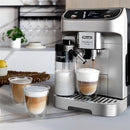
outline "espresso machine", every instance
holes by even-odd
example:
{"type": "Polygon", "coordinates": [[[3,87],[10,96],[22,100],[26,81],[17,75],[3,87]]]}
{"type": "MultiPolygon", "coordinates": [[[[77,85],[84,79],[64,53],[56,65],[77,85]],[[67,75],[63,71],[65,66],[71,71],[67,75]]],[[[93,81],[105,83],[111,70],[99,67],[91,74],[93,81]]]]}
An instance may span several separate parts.
{"type": "MultiPolygon", "coordinates": [[[[120,114],[125,111],[128,105],[128,87],[130,83],[130,67],[129,69],[130,63],[130,44],[129,46],[130,40],[130,10],[125,8],[112,8],[108,9],[100,9],[68,10],[63,14],[62,19],[62,28],[63,44],[60,45],[63,47],[56,47],[56,67],[58,63],[60,67],[64,73],[66,69],[68,73],[71,72],[71,78],[64,78],[60,79],[56,74],[56,83],[55,90],[56,88],[55,97],[55,106],[62,109],[69,110],[77,110],[90,111],[93,115],[104,116],[116,116],[120,114]],[[86,98],[86,96],[79,94],[77,86],[74,81],[76,80],[75,73],[75,69],[81,66],[85,63],[87,67],[91,68],[91,62],[94,61],[94,68],[100,70],[100,75],[98,83],[98,88],[97,95],[90,98],[86,98]],[[61,82],[64,81],[64,83],[61,82]]],[[[61,72],[64,76],[66,75],[61,72]]],[[[57,67],[56,73],[58,69],[57,67]]]]}

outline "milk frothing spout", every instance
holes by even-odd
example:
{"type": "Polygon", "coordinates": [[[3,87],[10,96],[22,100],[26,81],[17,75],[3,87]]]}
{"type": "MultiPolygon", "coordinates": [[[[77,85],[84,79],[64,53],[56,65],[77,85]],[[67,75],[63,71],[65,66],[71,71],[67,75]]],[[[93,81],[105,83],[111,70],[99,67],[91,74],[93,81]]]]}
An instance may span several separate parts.
{"type": "Polygon", "coordinates": [[[71,52],[73,56],[78,57],[79,60],[80,58],[81,63],[84,64],[88,61],[87,60],[83,58],[84,57],[80,54],[81,53],[76,50],[70,50],[70,54],[71,52]]]}

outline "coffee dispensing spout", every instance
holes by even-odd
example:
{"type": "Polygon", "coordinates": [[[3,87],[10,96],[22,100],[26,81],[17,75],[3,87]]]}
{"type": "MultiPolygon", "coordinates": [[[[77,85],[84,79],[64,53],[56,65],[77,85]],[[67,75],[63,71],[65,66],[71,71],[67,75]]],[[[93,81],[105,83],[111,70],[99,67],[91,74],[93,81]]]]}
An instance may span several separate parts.
{"type": "Polygon", "coordinates": [[[93,61],[95,61],[97,54],[97,50],[91,50],[91,56],[93,61]]]}
{"type": "Polygon", "coordinates": [[[84,64],[87,62],[81,55],[80,52],[79,52],[76,50],[70,50],[69,52],[74,56],[79,58],[83,65],[84,64]]]}

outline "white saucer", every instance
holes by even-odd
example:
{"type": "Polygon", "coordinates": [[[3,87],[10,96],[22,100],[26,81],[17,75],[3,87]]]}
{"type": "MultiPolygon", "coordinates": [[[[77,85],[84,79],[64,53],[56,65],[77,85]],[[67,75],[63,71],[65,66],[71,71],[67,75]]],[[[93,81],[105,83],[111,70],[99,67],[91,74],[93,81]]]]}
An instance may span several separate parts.
{"type": "Polygon", "coordinates": [[[33,49],[43,49],[47,47],[45,46],[26,46],[26,48],[33,49]]]}
{"type": "Polygon", "coordinates": [[[42,46],[40,42],[30,42],[26,47],[26,48],[33,49],[42,49],[46,48],[46,46],[42,46]]]}

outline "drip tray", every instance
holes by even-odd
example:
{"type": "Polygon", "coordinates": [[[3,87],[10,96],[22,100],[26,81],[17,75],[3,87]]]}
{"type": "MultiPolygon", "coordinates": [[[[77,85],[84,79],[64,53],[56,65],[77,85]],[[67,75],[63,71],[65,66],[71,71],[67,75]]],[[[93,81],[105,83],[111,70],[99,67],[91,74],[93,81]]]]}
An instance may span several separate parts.
{"type": "Polygon", "coordinates": [[[113,98],[106,97],[102,96],[98,96],[98,95],[93,97],[89,97],[89,98],[85,96],[77,94],[73,95],[75,96],[70,97],[66,97],[56,96],[55,94],[55,105],[58,109],[59,108],[67,110],[72,109],[76,110],[76,109],[80,110],[84,110],[91,111],[91,112],[93,115],[106,116],[116,116],[120,114],[126,110],[127,106],[127,98],[126,98],[122,100],[117,99],[113,98]]]}

